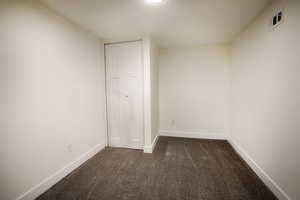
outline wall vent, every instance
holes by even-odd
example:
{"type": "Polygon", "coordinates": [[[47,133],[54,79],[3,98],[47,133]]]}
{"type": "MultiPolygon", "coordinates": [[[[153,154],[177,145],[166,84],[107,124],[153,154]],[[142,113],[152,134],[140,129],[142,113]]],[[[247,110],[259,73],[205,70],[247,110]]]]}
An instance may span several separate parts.
{"type": "Polygon", "coordinates": [[[272,27],[274,28],[281,24],[283,21],[283,13],[284,12],[280,11],[274,16],[273,16],[271,24],[272,27]]]}

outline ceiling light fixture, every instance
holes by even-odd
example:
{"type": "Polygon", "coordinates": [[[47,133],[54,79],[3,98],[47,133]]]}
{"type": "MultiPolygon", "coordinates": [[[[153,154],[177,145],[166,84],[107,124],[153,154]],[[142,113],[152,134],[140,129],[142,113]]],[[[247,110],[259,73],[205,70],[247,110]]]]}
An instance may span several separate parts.
{"type": "Polygon", "coordinates": [[[148,3],[155,4],[162,3],[164,1],[162,0],[146,0],[144,1],[148,3]]]}

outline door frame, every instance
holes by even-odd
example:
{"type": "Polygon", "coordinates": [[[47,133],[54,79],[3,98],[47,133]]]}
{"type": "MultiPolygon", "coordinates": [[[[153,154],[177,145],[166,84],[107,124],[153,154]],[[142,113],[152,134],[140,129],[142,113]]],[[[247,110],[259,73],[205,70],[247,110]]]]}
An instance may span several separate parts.
{"type": "Polygon", "coordinates": [[[144,43],[143,39],[140,39],[136,40],[130,40],[124,41],[110,42],[104,43],[104,63],[105,83],[105,98],[106,104],[105,102],[106,118],[106,146],[110,147],[109,130],[108,108],[108,90],[107,86],[108,78],[107,68],[108,68],[106,60],[106,46],[110,45],[127,43],[136,42],[140,42],[141,44],[141,60],[143,72],[142,85],[142,100],[143,104],[142,115],[143,116],[142,123],[143,130],[141,134],[141,140],[142,142],[140,150],[143,150],[145,145],[145,75],[146,69],[145,71],[144,54],[144,43]]]}

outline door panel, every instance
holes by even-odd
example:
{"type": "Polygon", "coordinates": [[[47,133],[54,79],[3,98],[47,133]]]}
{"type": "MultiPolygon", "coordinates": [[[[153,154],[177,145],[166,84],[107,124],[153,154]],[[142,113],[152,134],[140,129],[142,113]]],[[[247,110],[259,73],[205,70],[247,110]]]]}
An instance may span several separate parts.
{"type": "Polygon", "coordinates": [[[108,114],[108,128],[109,142],[110,146],[119,147],[125,147],[137,149],[141,149],[143,145],[143,76],[142,51],[141,42],[130,42],[128,43],[106,45],[105,49],[106,53],[107,88],[108,106],[107,105],[108,114]]]}

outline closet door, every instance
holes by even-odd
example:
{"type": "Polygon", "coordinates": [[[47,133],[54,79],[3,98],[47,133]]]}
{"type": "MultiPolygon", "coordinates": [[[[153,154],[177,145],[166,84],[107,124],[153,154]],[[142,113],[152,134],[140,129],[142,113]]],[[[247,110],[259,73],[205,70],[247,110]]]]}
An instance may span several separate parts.
{"type": "Polygon", "coordinates": [[[121,147],[137,149],[142,149],[143,145],[143,76],[142,53],[142,47],[141,42],[127,42],[129,43],[110,44],[105,46],[106,58],[107,93],[108,131],[108,135],[109,145],[115,147],[121,147]]]}

